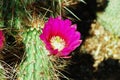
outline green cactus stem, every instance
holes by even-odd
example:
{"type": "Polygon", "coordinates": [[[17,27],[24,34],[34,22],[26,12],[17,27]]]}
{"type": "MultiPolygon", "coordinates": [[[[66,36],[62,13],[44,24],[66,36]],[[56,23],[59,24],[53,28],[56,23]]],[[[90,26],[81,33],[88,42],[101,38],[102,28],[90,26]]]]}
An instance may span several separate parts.
{"type": "Polygon", "coordinates": [[[98,15],[98,22],[100,22],[101,26],[102,24],[104,28],[105,26],[105,29],[118,36],[120,36],[120,1],[118,0],[109,0],[109,2],[107,8],[106,7],[105,12],[96,14],[98,15]]]}
{"type": "Polygon", "coordinates": [[[55,77],[55,73],[53,69],[53,65],[50,60],[48,54],[47,50],[45,49],[44,45],[40,39],[39,40],[40,31],[36,30],[36,28],[32,28],[30,29],[29,29],[25,32],[23,34],[23,41],[26,47],[26,54],[25,61],[20,65],[19,74],[18,73],[19,77],[17,77],[21,80],[53,80],[55,77]]]}

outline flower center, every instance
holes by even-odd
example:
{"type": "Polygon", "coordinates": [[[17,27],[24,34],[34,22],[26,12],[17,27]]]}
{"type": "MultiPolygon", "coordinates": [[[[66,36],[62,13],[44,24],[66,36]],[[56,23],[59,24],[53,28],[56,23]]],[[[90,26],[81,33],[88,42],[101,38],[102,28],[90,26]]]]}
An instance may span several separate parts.
{"type": "Polygon", "coordinates": [[[58,49],[58,51],[62,50],[65,46],[65,43],[64,39],[63,39],[59,36],[55,36],[51,38],[50,42],[52,46],[54,49],[58,49]]]}

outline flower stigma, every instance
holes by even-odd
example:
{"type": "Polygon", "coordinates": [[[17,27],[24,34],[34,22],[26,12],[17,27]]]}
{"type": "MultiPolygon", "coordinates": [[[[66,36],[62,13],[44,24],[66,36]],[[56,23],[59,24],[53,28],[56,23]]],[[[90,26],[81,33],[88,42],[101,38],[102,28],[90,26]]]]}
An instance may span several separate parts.
{"type": "Polygon", "coordinates": [[[64,39],[63,39],[59,36],[53,36],[50,40],[51,45],[53,49],[58,49],[58,51],[60,51],[65,47],[65,43],[64,39]]]}

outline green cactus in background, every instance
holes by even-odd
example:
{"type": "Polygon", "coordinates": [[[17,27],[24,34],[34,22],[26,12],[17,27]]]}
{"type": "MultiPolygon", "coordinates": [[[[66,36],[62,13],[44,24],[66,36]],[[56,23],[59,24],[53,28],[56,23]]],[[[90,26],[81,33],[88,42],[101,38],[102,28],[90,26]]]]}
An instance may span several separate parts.
{"type": "Polygon", "coordinates": [[[120,36],[120,1],[118,0],[109,0],[108,6],[106,7],[105,12],[96,14],[98,15],[98,22],[100,22],[101,26],[102,24],[104,28],[105,26],[105,29],[118,36],[120,36]]]}

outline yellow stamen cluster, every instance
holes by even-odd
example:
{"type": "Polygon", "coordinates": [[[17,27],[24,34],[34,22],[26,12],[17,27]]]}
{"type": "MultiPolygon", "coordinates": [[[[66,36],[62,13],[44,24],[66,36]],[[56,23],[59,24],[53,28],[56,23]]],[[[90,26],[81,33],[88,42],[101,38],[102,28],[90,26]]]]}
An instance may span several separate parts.
{"type": "Polygon", "coordinates": [[[52,44],[53,49],[58,49],[58,51],[60,51],[65,47],[65,43],[64,39],[63,39],[59,36],[53,36],[50,40],[51,46],[52,44]]]}

